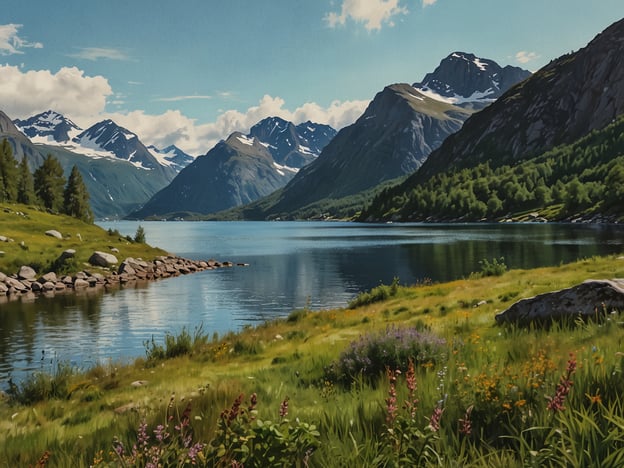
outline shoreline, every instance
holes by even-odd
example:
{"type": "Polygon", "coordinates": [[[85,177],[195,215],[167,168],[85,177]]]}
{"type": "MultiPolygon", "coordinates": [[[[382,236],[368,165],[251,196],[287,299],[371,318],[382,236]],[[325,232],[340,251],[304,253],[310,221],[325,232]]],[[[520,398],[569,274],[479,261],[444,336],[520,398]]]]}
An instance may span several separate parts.
{"type": "Polygon", "coordinates": [[[233,267],[234,263],[228,261],[222,262],[213,259],[205,260],[193,260],[173,255],[157,256],[153,261],[147,261],[130,257],[123,260],[116,269],[112,269],[116,264],[105,267],[93,265],[94,272],[87,269],[71,274],[58,274],[54,272],[49,272],[41,275],[28,266],[22,266],[16,273],[9,275],[0,271],[0,302],[41,296],[52,297],[58,294],[63,294],[102,289],[106,290],[137,282],[150,282],[215,269],[233,267]]]}

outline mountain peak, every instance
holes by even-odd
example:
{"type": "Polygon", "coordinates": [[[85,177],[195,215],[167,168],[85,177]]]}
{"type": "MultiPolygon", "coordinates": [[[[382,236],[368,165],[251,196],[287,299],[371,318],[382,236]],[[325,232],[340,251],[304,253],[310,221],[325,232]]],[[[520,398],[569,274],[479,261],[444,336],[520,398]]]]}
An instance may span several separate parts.
{"type": "Polygon", "coordinates": [[[15,119],[14,123],[22,132],[30,138],[38,137],[58,143],[65,143],[71,140],[72,136],[82,130],[69,119],[54,110],[48,110],[24,120],[15,119]]]}
{"type": "Polygon", "coordinates": [[[507,89],[531,75],[531,73],[518,67],[508,66],[502,67],[493,60],[479,57],[474,54],[460,51],[455,51],[444,58],[433,72],[426,75],[422,81],[413,85],[421,93],[434,99],[457,105],[476,105],[482,107],[492,102],[502,95],[507,89]]]}

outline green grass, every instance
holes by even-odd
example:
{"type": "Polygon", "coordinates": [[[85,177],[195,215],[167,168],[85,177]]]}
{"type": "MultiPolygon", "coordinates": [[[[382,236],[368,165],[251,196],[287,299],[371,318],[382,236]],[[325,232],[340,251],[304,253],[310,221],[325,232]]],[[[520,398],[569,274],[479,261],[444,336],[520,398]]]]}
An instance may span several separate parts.
{"type": "MultiPolygon", "coordinates": [[[[0,466],[33,466],[44,453],[49,452],[48,466],[88,466],[101,459],[114,464],[113,441],[116,437],[128,447],[136,440],[137,428],[144,419],[150,431],[163,421],[171,403],[181,415],[190,402],[193,440],[209,442],[224,436],[219,417],[241,393],[246,403],[254,392],[257,396],[256,418],[272,422],[270,428],[289,434],[285,443],[239,418],[235,426],[258,442],[271,444],[280,457],[286,457],[284,450],[300,447],[299,422],[316,426],[320,444],[308,460],[310,466],[359,466],[435,464],[450,466],[547,466],[552,464],[617,466],[624,457],[624,345],[622,341],[622,316],[615,314],[605,322],[556,325],[548,329],[495,326],[494,315],[519,299],[577,284],[586,279],[624,277],[624,260],[609,257],[588,259],[559,267],[507,271],[498,276],[486,276],[444,283],[397,287],[397,293],[359,307],[316,312],[304,311],[221,337],[185,331],[159,344],[164,352],[123,367],[111,362],[68,377],[65,394],[27,405],[5,400],[0,404],[0,466]],[[390,326],[409,327],[435,334],[447,342],[443,360],[419,362],[415,370],[416,390],[410,395],[404,368],[393,383],[383,372],[354,380],[347,386],[340,385],[327,370],[351,344],[372,333],[375,337],[390,326]],[[564,402],[565,410],[554,412],[546,409],[566,371],[571,352],[578,367],[571,376],[573,384],[564,402]],[[442,408],[438,432],[428,427],[436,406],[442,408]],[[388,401],[394,391],[398,409],[391,423],[388,419],[388,401]],[[289,403],[288,422],[281,421],[277,412],[286,397],[289,403]],[[461,419],[472,423],[472,433],[463,435],[461,419]],[[414,415],[402,405],[416,399],[414,415]],[[414,442],[408,445],[400,443],[404,437],[414,442]],[[131,385],[142,379],[146,385],[131,385]],[[175,357],[166,357],[168,348],[175,357]]],[[[183,447],[168,448],[181,454],[183,447]]]]}
{"type": "Polygon", "coordinates": [[[119,252],[115,254],[120,262],[127,257],[141,258],[151,260],[157,256],[165,254],[163,250],[151,247],[147,244],[134,242],[116,233],[110,233],[96,225],[84,223],[74,218],[68,216],[51,214],[31,206],[2,203],[0,207],[0,235],[13,240],[9,242],[0,242],[0,249],[3,253],[0,257],[0,271],[9,274],[15,273],[23,265],[30,265],[40,274],[52,270],[55,261],[65,249],[74,249],[77,253],[65,273],[72,273],[86,268],[93,271],[98,270],[88,264],[88,259],[95,250],[109,252],[115,247],[119,252]],[[58,230],[63,236],[62,240],[44,235],[47,230],[58,230]]]}

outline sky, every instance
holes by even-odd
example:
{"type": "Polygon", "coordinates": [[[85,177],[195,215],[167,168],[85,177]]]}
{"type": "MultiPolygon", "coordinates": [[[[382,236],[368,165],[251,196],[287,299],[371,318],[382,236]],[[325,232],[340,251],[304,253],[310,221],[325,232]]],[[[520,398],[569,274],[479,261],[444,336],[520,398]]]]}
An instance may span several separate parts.
{"type": "Polygon", "coordinates": [[[453,51],[471,52],[483,58],[536,71],[552,59],[585,46],[595,35],[624,16],[624,1],[620,0],[151,0],[3,0],[0,15],[0,109],[13,119],[25,118],[50,109],[60,112],[84,129],[108,117],[139,136],[144,143],[163,148],[173,143],[194,156],[204,154],[233,131],[248,132],[250,127],[265,117],[278,116],[297,124],[309,120],[341,128],[354,122],[378,92],[391,83],[417,83],[453,51]]]}

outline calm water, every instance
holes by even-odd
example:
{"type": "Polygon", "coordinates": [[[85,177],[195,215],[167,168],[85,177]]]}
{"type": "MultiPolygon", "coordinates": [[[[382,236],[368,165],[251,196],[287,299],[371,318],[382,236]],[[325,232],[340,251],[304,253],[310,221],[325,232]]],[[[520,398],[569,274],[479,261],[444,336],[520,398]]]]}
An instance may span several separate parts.
{"type": "MultiPolygon", "coordinates": [[[[69,361],[79,367],[88,367],[98,362],[127,360],[144,354],[143,342],[153,337],[160,342],[166,332],[177,333],[185,326],[191,330],[200,325],[210,334],[238,330],[244,325],[288,314],[294,309],[308,306],[315,309],[343,306],[359,292],[399,277],[403,285],[427,278],[440,281],[462,277],[479,268],[478,260],[503,256],[508,266],[518,268],[557,264],[593,255],[624,252],[624,227],[555,225],[363,225],[344,223],[300,222],[142,222],[148,243],[185,257],[246,263],[250,266],[204,272],[112,292],[83,295],[66,295],[27,303],[19,301],[0,304],[0,387],[4,386],[10,374],[18,379],[26,372],[39,369],[49,370],[52,361],[69,361]]],[[[117,229],[123,234],[135,235],[139,222],[110,222],[100,224],[105,228],[117,229]]]]}

